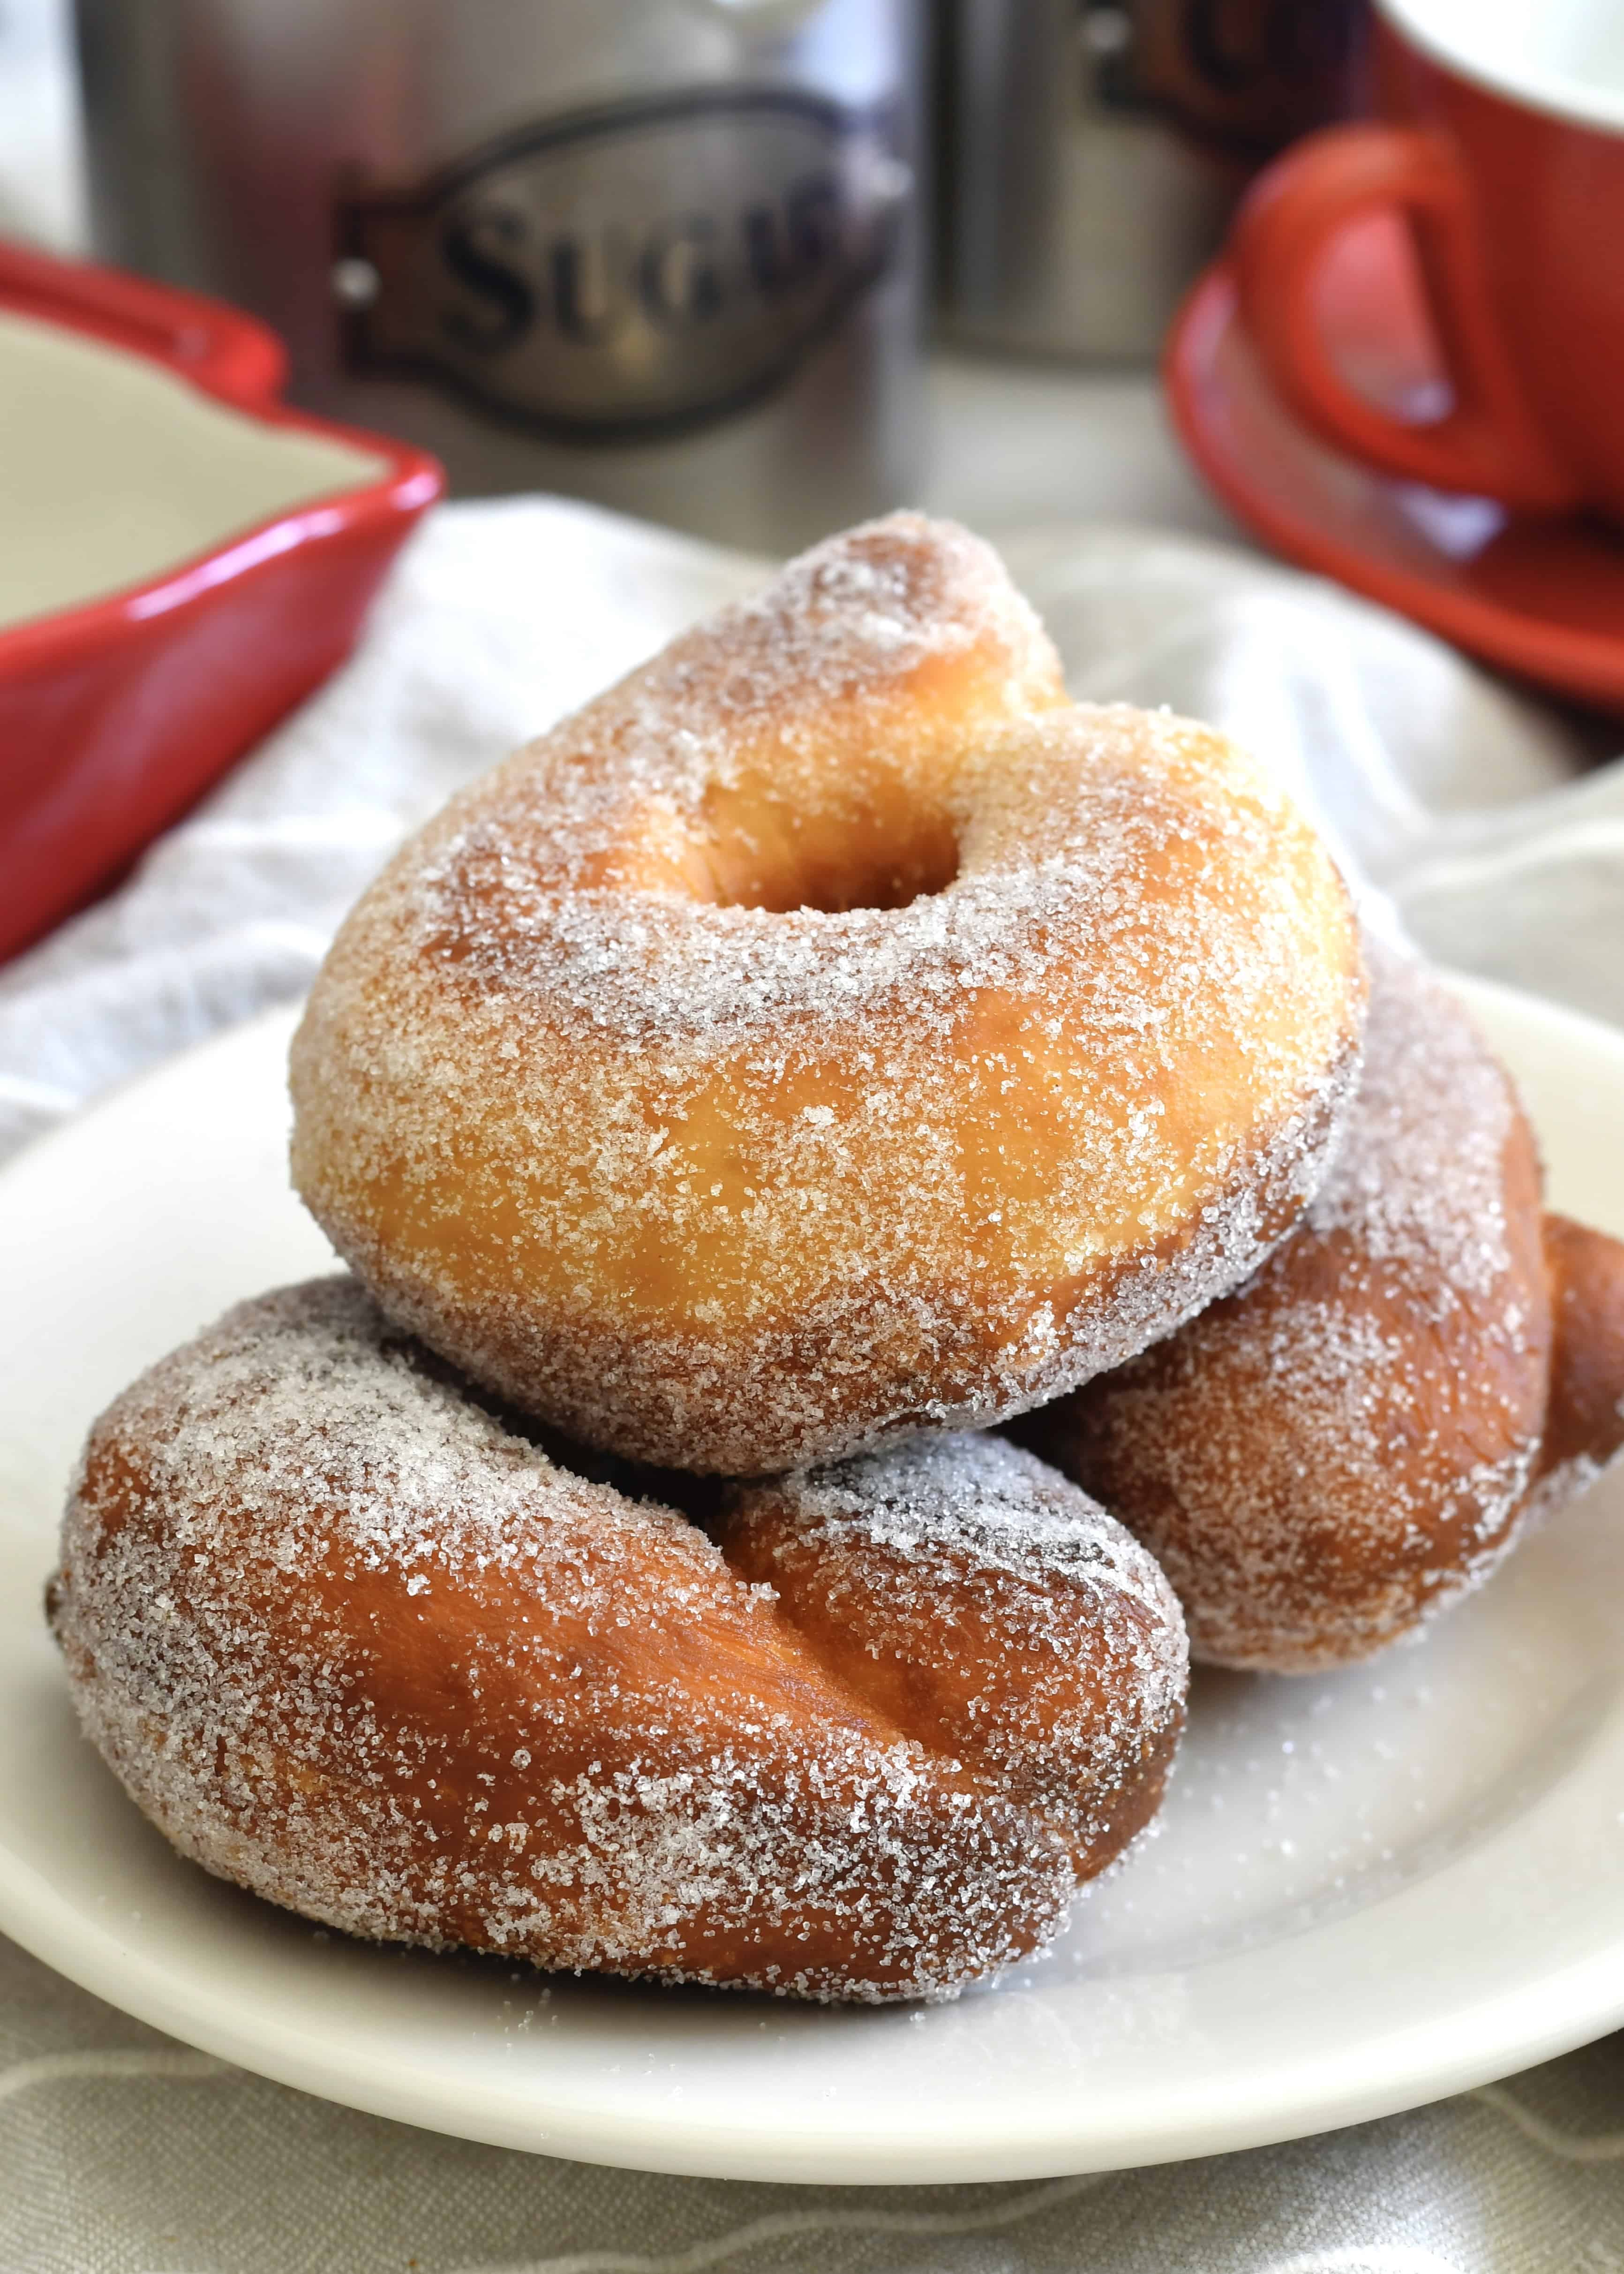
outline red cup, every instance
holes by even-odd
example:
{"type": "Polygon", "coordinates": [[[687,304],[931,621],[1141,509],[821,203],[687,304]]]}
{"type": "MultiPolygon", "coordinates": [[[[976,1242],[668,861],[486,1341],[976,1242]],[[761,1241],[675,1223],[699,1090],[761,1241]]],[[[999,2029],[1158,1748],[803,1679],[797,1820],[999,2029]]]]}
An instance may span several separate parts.
{"type": "Polygon", "coordinates": [[[1274,385],[1302,421],[1335,447],[1385,472],[1440,488],[1491,496],[1516,509],[1558,513],[1587,504],[1624,521],[1624,8],[1618,0],[1378,0],[1380,106],[1387,120],[1330,129],[1297,145],[1258,179],[1237,220],[1232,247],[1244,319],[1274,385]],[[1357,392],[1337,365],[1321,320],[1321,283],[1333,242],[1350,222],[1385,210],[1408,223],[1452,402],[1438,418],[1412,420],[1357,392]]]}

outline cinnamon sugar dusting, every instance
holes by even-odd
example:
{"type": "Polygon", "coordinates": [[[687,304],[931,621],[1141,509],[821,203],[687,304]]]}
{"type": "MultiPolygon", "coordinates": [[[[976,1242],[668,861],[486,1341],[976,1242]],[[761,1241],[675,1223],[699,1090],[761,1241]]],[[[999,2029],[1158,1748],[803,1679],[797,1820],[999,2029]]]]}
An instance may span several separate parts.
{"type": "Polygon", "coordinates": [[[929,1696],[939,1741],[1035,1811],[1070,1848],[1086,1876],[1121,1854],[1124,1803],[1137,1821],[1149,1818],[1183,1718],[1189,1653],[1178,1602],[1157,1563],[1124,1527],[1049,1465],[999,1437],[945,1433],[761,1486],[735,1488],[726,1548],[735,1565],[774,1585],[799,1621],[839,1640],[846,1678],[856,1688],[868,1678],[883,1698],[905,1682],[919,1707],[926,1668],[945,1668],[946,1683],[929,1696]]]}
{"type": "Polygon", "coordinates": [[[1206,730],[1162,714],[1064,706],[1049,645],[992,553],[962,531],[904,515],[819,546],[753,601],[705,625],[457,800],[364,898],[329,956],[294,1049],[295,1180],[327,1231],[394,1316],[477,1378],[585,1441],[665,1465],[744,1475],[831,1457],[932,1425],[991,1422],[1122,1360],[1252,1270],[1317,1186],[1357,1057],[1359,964],[1343,892],[1319,844],[1259,769],[1206,730]]]}
{"type": "Polygon", "coordinates": [[[1071,1653],[1072,1721],[1058,1716],[1044,1766],[1041,1693],[981,1747],[953,1749],[846,1679],[771,1585],[732,1568],[709,1537],[672,1510],[575,1477],[467,1397],[398,1336],[354,1281],[317,1281],[245,1304],[138,1381],[96,1424],[67,1512],[53,1615],[86,1729],[141,1807],[186,1856],[306,1916],[368,1937],[505,1950],[539,1962],[862,1999],[944,1995],[1010,1962],[1056,1931],[1079,1871],[1076,1820],[1041,1796],[1080,1764],[1079,1809],[1128,1785],[1135,1761],[1176,1732],[1184,1688],[1183,1631],[1154,1565],[1073,1487],[1004,1446],[949,1442],[778,1487],[816,1518],[796,1552],[828,1566],[834,1597],[867,1593],[866,1630],[907,1663],[951,1576],[961,1615],[956,1667],[973,1691],[996,1686],[999,1617],[977,1624],[981,1593],[1015,1587],[1055,1687],[1071,1653]],[[1070,1605],[1070,1624],[1045,1626],[1040,1607],[1051,1593],[1070,1605]],[[1079,1698],[1090,1665],[1102,1691],[1084,1714],[1079,1698]]]}
{"type": "Polygon", "coordinates": [[[1168,1342],[1034,1424],[1033,1439],[1119,1511],[1160,1556],[1184,1602],[1195,1656],[1221,1663],[1295,1670],[1358,1657],[1405,1632],[1488,1574],[1512,1546],[1542,1426],[1551,1326],[1539,1242],[1538,1181],[1532,1144],[1509,1081],[1453,998],[1408,960],[1368,941],[1372,990],[1364,1075],[1340,1156],[1297,1231],[1248,1285],[1168,1342]]]}

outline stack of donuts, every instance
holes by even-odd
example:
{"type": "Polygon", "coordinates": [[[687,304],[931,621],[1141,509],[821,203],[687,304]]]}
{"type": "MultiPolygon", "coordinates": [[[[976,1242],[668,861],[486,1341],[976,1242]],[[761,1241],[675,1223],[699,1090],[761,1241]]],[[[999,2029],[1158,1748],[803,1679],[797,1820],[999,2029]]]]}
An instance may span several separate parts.
{"type": "Polygon", "coordinates": [[[863,2000],[946,1995],[1037,1948],[1155,1815],[1184,1718],[1190,1656],[1261,1670],[1318,1668],[1384,1647],[1489,1572],[1537,1510],[1575,1492],[1624,1441],[1624,1248],[1541,1209],[1538,1160],[1513,1088],[1448,995],[1402,955],[1364,939],[1331,859],[1269,775],[1217,734],[1168,714],[1071,704],[1052,646],[992,553],[961,530],[904,514],[829,540],[462,793],[393,860],[339,933],[293,1044],[294,1182],[350,1269],[245,1303],[138,1380],[94,1425],[70,1498],[49,1608],[86,1731],[139,1806],[186,1856],[316,1921],[373,1938],[507,1952],[540,1964],[863,2000]]]}

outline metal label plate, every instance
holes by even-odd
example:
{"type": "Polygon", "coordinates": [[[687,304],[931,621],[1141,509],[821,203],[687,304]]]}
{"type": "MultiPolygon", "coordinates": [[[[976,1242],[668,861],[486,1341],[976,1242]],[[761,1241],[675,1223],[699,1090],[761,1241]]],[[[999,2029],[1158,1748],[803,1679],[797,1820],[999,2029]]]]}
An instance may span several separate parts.
{"type": "Polygon", "coordinates": [[[891,265],[910,176],[895,154],[892,114],[856,111],[795,90],[723,87],[632,101],[539,123],[493,141],[406,191],[350,187],[339,200],[335,290],[344,305],[344,360],[352,373],[426,378],[536,432],[591,442],[637,440],[708,423],[770,395],[891,265]]]}

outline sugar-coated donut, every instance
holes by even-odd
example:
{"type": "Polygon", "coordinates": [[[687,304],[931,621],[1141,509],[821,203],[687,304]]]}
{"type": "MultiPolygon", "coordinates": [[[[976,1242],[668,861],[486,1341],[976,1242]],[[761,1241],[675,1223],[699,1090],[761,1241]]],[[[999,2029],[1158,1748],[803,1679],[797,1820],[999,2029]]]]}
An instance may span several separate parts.
{"type": "Polygon", "coordinates": [[[95,1424],[70,1500],[49,1608],[84,1727],[134,1800],[181,1851],[214,1872],[316,1920],[367,1937],[502,1951],[550,1968],[583,1968],[861,2000],[944,1995],[1031,1951],[1054,1934],[1079,1879],[1111,1859],[1154,1809],[1182,1719],[1188,1660],[1178,1607],[1148,1554],[1073,1486],[1002,1440],[950,1437],[734,1496],[718,1545],[675,1510],[567,1472],[393,1329],[355,1281],[320,1280],[247,1302],[142,1377],[95,1424]]]}
{"type": "Polygon", "coordinates": [[[1537,1463],[1531,1507],[1543,1516],[1553,1512],[1592,1484],[1624,1449],[1624,1242],[1554,1212],[1543,1219],[1543,1243],[1551,1291],[1553,1333],[1550,1392],[1537,1463]]]}
{"type": "Polygon", "coordinates": [[[1110,1864],[1155,1814],[1183,1722],[1186,1653],[1177,1600],[1153,1557],[1056,1470],[997,1436],[946,1432],[768,1482],[729,1487],[719,1544],[740,1577],[772,1587],[785,1616],[832,1676],[941,1756],[964,1761],[1058,1834],[1084,1879],[1110,1864]]]}
{"type": "MultiPolygon", "coordinates": [[[[1604,1444],[1606,1360],[1595,1361],[1607,1312],[1608,1250],[1601,1236],[1545,1231],[1535,1143],[1512,1085],[1456,1000],[1410,959],[1370,943],[1371,1003],[1362,1080],[1340,1157],[1300,1225],[1248,1284],[1133,1361],[1030,1419],[1026,1438],[1125,1521],[1161,1561],[1185,1607],[1193,1657],[1229,1667],[1299,1672],[1365,1656],[1406,1633],[1492,1570],[1512,1545],[1540,1458],[1548,1407],[1559,1417],[1548,1501],[1580,1480],[1573,1465],[1604,1444]],[[1570,1255],[1572,1328],[1553,1378],[1550,1253],[1570,1255]]],[[[1613,1404],[1624,1391],[1624,1290],[1614,1282],[1613,1404]]]]}
{"type": "Polygon", "coordinates": [[[935,1423],[990,1423],[1121,1361],[1249,1272],[1315,1188],[1356,1065],[1364,979],[1343,887],[1317,839],[1259,768],[1209,730],[1162,714],[1065,705],[1055,653],[991,552],[961,530],[904,514],[826,542],[462,794],[389,867],[349,918],[318,981],[292,1053],[295,1183],[321,1224],[391,1316],[479,1382],[584,1442],[675,1468],[749,1476],[834,1456],[935,1423]]]}

